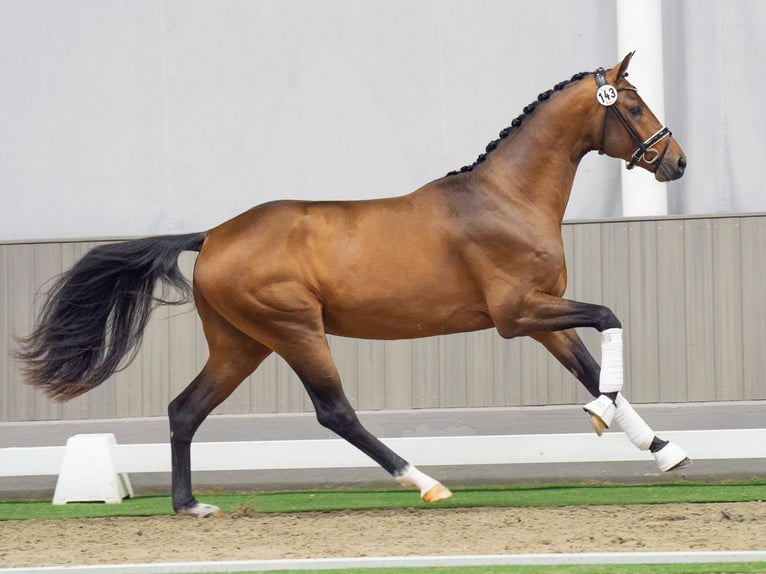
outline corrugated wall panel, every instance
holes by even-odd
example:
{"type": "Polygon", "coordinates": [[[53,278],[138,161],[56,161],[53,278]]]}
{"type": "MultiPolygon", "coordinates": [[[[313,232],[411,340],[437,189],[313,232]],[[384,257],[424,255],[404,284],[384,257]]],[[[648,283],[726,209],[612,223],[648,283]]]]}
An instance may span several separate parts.
{"type": "MultiPolygon", "coordinates": [[[[766,352],[766,301],[762,293],[766,278],[766,263],[762,246],[766,244],[766,215],[753,216],[566,223],[563,234],[569,271],[568,298],[610,305],[626,328],[626,393],[636,402],[766,399],[766,352]]],[[[583,388],[538,343],[530,339],[507,341],[490,331],[408,341],[365,341],[330,336],[330,343],[351,402],[364,410],[442,407],[474,407],[580,403],[588,398],[583,388]]],[[[160,308],[153,316],[137,359],[129,368],[86,395],[63,405],[52,403],[35,390],[25,386],[9,356],[13,349],[12,335],[29,333],[38,304],[36,293],[52,276],[69,267],[98,241],[0,245],[0,317],[2,364],[0,371],[0,417],[1,421],[98,418],[163,415],[170,400],[194,379],[208,357],[199,319],[190,305],[160,308]]],[[[279,413],[311,410],[311,404],[297,377],[281,359],[272,355],[217,409],[218,413],[279,413]]],[[[598,360],[600,335],[593,330],[580,330],[583,339],[598,360]]],[[[183,254],[181,264],[186,276],[192,276],[195,254],[183,254]]]]}
{"type": "Polygon", "coordinates": [[[686,326],[687,340],[686,353],[688,378],[686,398],[691,401],[714,400],[716,396],[714,378],[711,373],[715,373],[713,276],[714,278],[712,220],[700,219],[686,221],[684,242],[685,248],[685,277],[684,286],[686,298],[686,326]]]}
{"type": "MultiPolygon", "coordinates": [[[[439,404],[440,399],[439,386],[439,347],[428,339],[418,339],[412,341],[412,375],[414,384],[412,408],[426,408],[430,405],[439,404]]],[[[373,380],[360,382],[369,385],[373,380]]]]}
{"type": "Polygon", "coordinates": [[[10,306],[12,298],[10,294],[11,276],[10,278],[9,255],[10,248],[0,248],[0,420],[9,420],[11,416],[10,391],[10,383],[14,367],[10,359],[12,334],[10,320],[10,306]]]}
{"type": "Polygon", "coordinates": [[[685,400],[688,393],[687,365],[686,356],[687,335],[685,327],[687,315],[685,281],[685,222],[678,220],[657,221],[656,227],[657,245],[656,259],[658,280],[656,294],[658,310],[656,328],[656,337],[658,345],[657,386],[657,397],[660,402],[676,402],[685,400]]]}
{"type": "Polygon", "coordinates": [[[743,364],[743,398],[766,399],[766,375],[766,350],[763,345],[766,340],[766,296],[764,296],[764,285],[766,285],[766,255],[763,250],[766,245],[766,226],[761,218],[741,218],[742,298],[743,364]]]}
{"type": "Polygon", "coordinates": [[[391,341],[386,343],[386,350],[384,362],[385,378],[385,409],[406,409],[412,406],[413,385],[416,384],[412,377],[412,346],[410,341],[391,341]]]}
{"type": "Polygon", "coordinates": [[[741,227],[739,219],[734,218],[725,220],[712,220],[713,235],[712,256],[714,268],[713,280],[714,300],[713,310],[715,362],[714,385],[716,400],[738,400],[744,397],[743,380],[742,286],[741,227]]]}
{"type": "Polygon", "coordinates": [[[439,405],[449,408],[464,406],[466,399],[467,376],[466,367],[467,354],[466,349],[466,334],[455,334],[437,338],[436,344],[439,350],[439,405]]]}
{"type": "MultiPolygon", "coordinates": [[[[7,260],[10,281],[9,292],[10,300],[8,309],[10,332],[6,336],[11,337],[27,333],[31,329],[33,321],[33,313],[37,311],[37,307],[34,303],[34,294],[38,286],[35,274],[35,266],[36,262],[35,252],[41,247],[33,245],[17,245],[10,248],[7,260]]],[[[21,384],[21,377],[16,369],[10,368],[8,384],[9,388],[8,398],[12,420],[35,420],[38,416],[45,418],[48,414],[48,406],[41,407],[40,412],[35,412],[33,407],[37,397],[35,391],[21,384]]]]}
{"type": "MultiPolygon", "coordinates": [[[[386,386],[384,365],[386,352],[386,342],[364,340],[357,343],[358,349],[358,381],[357,386],[359,398],[358,408],[368,410],[377,410],[385,408],[385,396],[386,386]]],[[[339,365],[339,369],[342,375],[345,375],[344,365],[339,365]]],[[[439,382],[438,377],[434,380],[439,382]]]]}
{"type": "Polygon", "coordinates": [[[658,395],[659,377],[658,367],[657,324],[658,307],[657,294],[657,252],[656,229],[654,222],[631,222],[628,226],[628,272],[630,307],[629,321],[623,324],[630,347],[629,355],[631,359],[625,366],[630,378],[629,396],[636,402],[650,401],[658,395]]]}
{"type": "Polygon", "coordinates": [[[504,340],[498,336],[492,337],[493,345],[493,405],[517,405],[522,404],[521,397],[521,387],[518,383],[518,374],[521,361],[521,348],[518,342],[504,340]]]}

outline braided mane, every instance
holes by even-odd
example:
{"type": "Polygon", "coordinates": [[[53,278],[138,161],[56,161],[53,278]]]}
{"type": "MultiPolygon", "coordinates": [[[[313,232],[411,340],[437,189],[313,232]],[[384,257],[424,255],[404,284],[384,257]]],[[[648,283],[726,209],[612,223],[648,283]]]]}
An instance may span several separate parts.
{"type": "Polygon", "coordinates": [[[510,125],[499,132],[499,137],[486,145],[485,152],[481,153],[471,165],[464,166],[458,170],[453,170],[446,174],[448,176],[469,172],[473,170],[476,166],[486,160],[488,154],[498,147],[501,141],[509,136],[511,132],[519,127],[527,116],[531,115],[539,104],[549,99],[554,92],[562,90],[570,84],[579,81],[593,72],[581,72],[573,75],[569,80],[565,80],[556,84],[553,88],[539,94],[536,100],[524,107],[522,114],[513,119],[510,125]]]}

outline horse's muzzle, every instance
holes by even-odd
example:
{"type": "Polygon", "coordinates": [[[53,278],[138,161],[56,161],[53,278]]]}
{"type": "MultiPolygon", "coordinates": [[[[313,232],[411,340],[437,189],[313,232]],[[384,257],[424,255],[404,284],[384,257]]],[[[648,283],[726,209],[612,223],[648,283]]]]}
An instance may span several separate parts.
{"type": "Polygon", "coordinates": [[[674,154],[667,154],[658,168],[655,172],[655,178],[657,181],[664,182],[672,181],[678,179],[683,176],[687,163],[685,155],[682,153],[678,155],[674,154]]]}

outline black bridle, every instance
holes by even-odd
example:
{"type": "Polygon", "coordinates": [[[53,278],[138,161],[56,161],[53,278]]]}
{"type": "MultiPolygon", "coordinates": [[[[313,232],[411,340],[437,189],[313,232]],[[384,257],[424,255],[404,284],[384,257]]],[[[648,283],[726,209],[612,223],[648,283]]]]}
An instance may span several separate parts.
{"type": "MultiPolygon", "coordinates": [[[[637,148],[627,163],[626,168],[630,170],[641,160],[650,165],[654,165],[653,173],[657,171],[661,165],[670,143],[672,134],[668,128],[664,126],[654,134],[645,140],[641,139],[628,121],[619,110],[615,104],[605,105],[606,109],[611,109],[637,146],[637,148]],[[666,137],[667,140],[661,152],[652,147],[666,137]]],[[[599,88],[607,85],[605,68],[598,68],[594,74],[596,83],[599,88]]],[[[604,153],[607,113],[606,111],[598,150],[600,155],[604,153]]],[[[632,86],[614,87],[615,94],[621,91],[638,91],[632,86]]]]}

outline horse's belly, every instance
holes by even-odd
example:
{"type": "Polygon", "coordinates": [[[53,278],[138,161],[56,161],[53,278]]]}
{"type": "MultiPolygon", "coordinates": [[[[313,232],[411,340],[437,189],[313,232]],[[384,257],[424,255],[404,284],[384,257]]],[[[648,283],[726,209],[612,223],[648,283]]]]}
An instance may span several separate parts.
{"type": "Polygon", "coordinates": [[[379,312],[373,309],[341,312],[326,309],[324,317],[325,328],[328,333],[349,337],[371,339],[408,339],[485,329],[493,326],[493,321],[483,309],[453,309],[447,313],[441,312],[437,309],[430,312],[414,312],[410,310],[390,309],[379,312]]]}

